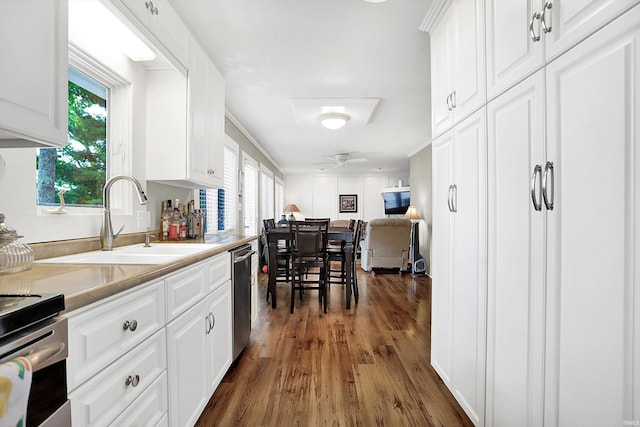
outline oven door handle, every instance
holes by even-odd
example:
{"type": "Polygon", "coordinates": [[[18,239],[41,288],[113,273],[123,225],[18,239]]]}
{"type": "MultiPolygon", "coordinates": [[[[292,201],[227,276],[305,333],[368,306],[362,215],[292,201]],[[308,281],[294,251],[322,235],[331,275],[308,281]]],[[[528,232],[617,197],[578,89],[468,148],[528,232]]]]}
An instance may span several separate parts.
{"type": "Polygon", "coordinates": [[[56,356],[62,352],[65,348],[65,343],[60,342],[56,342],[36,349],[22,356],[28,359],[32,366],[33,371],[35,371],[46,365],[48,361],[56,356]]]}

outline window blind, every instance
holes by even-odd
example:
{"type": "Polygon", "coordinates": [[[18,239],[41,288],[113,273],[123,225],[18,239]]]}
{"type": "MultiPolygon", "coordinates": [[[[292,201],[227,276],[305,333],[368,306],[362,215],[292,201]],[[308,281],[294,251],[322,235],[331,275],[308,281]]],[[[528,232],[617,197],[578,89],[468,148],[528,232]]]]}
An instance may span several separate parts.
{"type": "Polygon", "coordinates": [[[244,208],[244,220],[245,236],[253,236],[258,234],[257,230],[258,210],[258,164],[249,157],[245,157],[243,162],[244,180],[243,192],[244,208]]]}

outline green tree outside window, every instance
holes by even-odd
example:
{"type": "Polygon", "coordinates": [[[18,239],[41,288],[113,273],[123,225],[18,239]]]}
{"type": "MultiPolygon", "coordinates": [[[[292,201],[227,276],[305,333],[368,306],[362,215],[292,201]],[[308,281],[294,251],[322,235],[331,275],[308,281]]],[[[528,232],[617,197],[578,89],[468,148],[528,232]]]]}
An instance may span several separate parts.
{"type": "Polygon", "coordinates": [[[100,207],[103,203],[102,192],[106,179],[106,161],[107,109],[106,100],[77,84],[69,81],[68,98],[68,143],[65,147],[40,149],[37,158],[37,204],[42,205],[52,205],[59,202],[57,192],[64,188],[68,191],[64,195],[67,205],[100,207]]]}

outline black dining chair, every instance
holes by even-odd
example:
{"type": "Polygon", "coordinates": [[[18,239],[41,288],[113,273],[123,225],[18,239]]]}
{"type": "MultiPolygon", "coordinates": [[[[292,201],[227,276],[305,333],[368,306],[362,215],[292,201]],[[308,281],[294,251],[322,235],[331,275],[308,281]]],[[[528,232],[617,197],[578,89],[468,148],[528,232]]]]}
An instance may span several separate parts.
{"type": "Polygon", "coordinates": [[[295,302],[295,294],[298,290],[302,301],[303,292],[309,289],[317,289],[319,293],[319,298],[322,303],[324,313],[327,313],[327,291],[328,259],[326,251],[329,220],[312,219],[301,221],[290,221],[290,225],[293,236],[291,250],[292,277],[291,286],[291,305],[290,310],[293,314],[295,302]]]}
{"type": "MultiPolygon", "coordinates": [[[[290,282],[291,274],[290,262],[291,260],[291,248],[289,242],[279,243],[276,252],[276,265],[274,266],[269,265],[269,253],[270,249],[268,244],[268,240],[266,237],[266,233],[275,228],[275,219],[263,219],[264,230],[265,234],[263,237],[263,249],[266,260],[267,269],[276,268],[276,283],[281,282],[290,282]]],[[[269,298],[269,289],[267,289],[266,296],[267,302],[269,298]]]]}
{"type": "Polygon", "coordinates": [[[346,273],[345,268],[347,256],[344,243],[337,245],[329,245],[327,251],[330,263],[333,262],[341,264],[338,270],[330,268],[329,273],[329,284],[334,283],[340,283],[352,287],[356,303],[358,302],[359,292],[357,282],[357,271],[356,267],[357,255],[357,251],[362,234],[362,230],[363,220],[354,220],[354,226],[349,228],[353,231],[353,238],[351,260],[351,283],[346,283],[346,273]]]}

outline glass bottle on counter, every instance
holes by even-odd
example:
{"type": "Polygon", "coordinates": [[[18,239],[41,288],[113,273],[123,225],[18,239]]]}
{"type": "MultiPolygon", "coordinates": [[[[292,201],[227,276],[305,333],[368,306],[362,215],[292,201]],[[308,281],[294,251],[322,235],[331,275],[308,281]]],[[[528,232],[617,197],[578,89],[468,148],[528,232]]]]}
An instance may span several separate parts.
{"type": "Polygon", "coordinates": [[[202,218],[203,220],[203,216],[200,209],[196,209],[194,213],[194,238],[199,239],[203,237],[203,232],[202,234],[203,226],[202,228],[203,223],[202,218]]]}
{"type": "Polygon", "coordinates": [[[161,233],[160,238],[165,241],[169,239],[169,225],[173,212],[171,201],[170,199],[162,202],[162,208],[160,218],[160,231],[161,233]]]}

